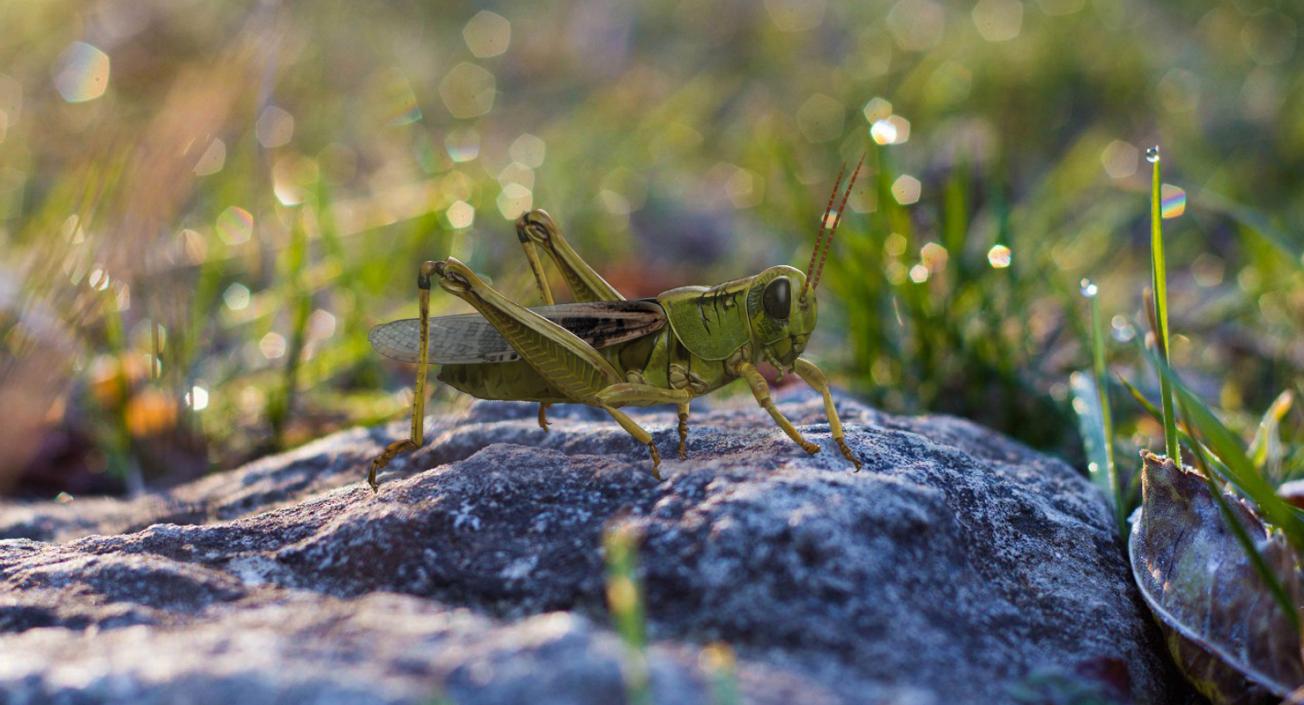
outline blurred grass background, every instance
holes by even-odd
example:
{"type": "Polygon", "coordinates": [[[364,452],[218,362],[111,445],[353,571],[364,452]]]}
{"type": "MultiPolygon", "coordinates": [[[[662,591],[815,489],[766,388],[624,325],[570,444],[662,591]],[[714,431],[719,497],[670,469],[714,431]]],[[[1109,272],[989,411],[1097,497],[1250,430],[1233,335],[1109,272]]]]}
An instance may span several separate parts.
{"type": "MultiPolygon", "coordinates": [[[[1136,339],[1145,333],[1142,293],[1149,281],[1147,146],[1163,144],[1166,182],[1185,190],[1185,211],[1167,223],[1173,366],[1247,438],[1278,393],[1304,389],[1304,81],[1298,3],[1251,0],[875,0],[847,5],[819,0],[497,3],[49,0],[0,4],[0,414],[0,490],[26,496],[111,492],[179,481],[350,425],[398,418],[406,407],[412,371],[372,355],[365,334],[373,323],[415,314],[414,270],[421,260],[454,254],[527,303],[537,303],[510,221],[531,206],[549,209],[587,259],[631,298],[690,283],[717,283],[779,263],[804,264],[838,164],[868,150],[871,170],[853,195],[821,293],[821,328],[809,352],[848,390],[890,411],[959,413],[1083,465],[1069,376],[1091,368],[1090,321],[1080,282],[1093,280],[1110,337],[1108,365],[1156,396],[1136,339]]],[[[1130,474],[1137,447],[1162,448],[1162,426],[1113,389],[1119,459],[1130,474]]],[[[1304,413],[1291,407],[1278,424],[1277,480],[1304,474],[1304,413]]],[[[456,306],[436,295],[436,314],[456,306]]]]}

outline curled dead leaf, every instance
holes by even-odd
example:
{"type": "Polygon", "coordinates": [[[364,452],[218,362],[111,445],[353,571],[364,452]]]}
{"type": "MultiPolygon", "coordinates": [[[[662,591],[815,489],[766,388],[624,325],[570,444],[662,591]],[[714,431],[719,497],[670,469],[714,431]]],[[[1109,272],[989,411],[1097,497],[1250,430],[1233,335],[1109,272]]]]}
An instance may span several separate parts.
{"type": "MultiPolygon", "coordinates": [[[[1191,469],[1177,467],[1171,460],[1145,453],[1142,475],[1143,503],[1135,516],[1129,551],[1134,577],[1145,601],[1160,624],[1177,665],[1196,688],[1217,704],[1275,703],[1287,698],[1304,683],[1304,652],[1292,618],[1272,595],[1226,521],[1203,476],[1191,469]]],[[[1295,554],[1278,533],[1269,531],[1255,513],[1235,496],[1222,496],[1281,584],[1291,605],[1304,606],[1304,577],[1295,554]]]]}

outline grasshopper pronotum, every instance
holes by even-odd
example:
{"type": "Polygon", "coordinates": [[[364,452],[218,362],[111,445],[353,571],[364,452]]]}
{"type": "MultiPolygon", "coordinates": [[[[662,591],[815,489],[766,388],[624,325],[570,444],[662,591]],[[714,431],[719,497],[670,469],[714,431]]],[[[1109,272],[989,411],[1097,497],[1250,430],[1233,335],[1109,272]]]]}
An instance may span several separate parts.
{"type": "Polygon", "coordinates": [[[376,490],[376,473],[399,454],[423,445],[425,386],[429,364],[441,364],[437,379],[479,399],[539,401],[538,424],[547,430],[546,410],[551,403],[576,402],[601,408],[635,439],[649,447],[653,475],[659,479],[660,456],[649,432],[620,410],[622,406],[678,405],[679,458],[685,458],[689,402],[740,378],[746,380],[756,400],[788,436],[809,453],[819,452],[775,407],[757,363],[765,360],[782,372],[793,371],[822,394],[832,436],[843,455],[859,469],[861,464],[847,445],[826,378],[816,366],[800,357],[817,322],[816,292],[830,245],[864,158],[852,173],[836,212],[833,208],[845,171],[840,172],[829,199],[806,272],[784,265],[770,267],[758,274],[711,287],[689,286],[669,290],[654,298],[629,301],[581,259],[545,211],[529,211],[516,221],[517,232],[545,306],[525,308],[491,287],[459,260],[427,261],[418,269],[419,318],[395,321],[374,327],[369,336],[374,349],[387,357],[417,364],[410,436],[389,444],[370,466],[368,482],[376,490]],[[429,318],[429,299],[432,280],[479,312],[429,318]],[[541,248],[555,263],[578,302],[556,305],[537,250],[541,248]]]}

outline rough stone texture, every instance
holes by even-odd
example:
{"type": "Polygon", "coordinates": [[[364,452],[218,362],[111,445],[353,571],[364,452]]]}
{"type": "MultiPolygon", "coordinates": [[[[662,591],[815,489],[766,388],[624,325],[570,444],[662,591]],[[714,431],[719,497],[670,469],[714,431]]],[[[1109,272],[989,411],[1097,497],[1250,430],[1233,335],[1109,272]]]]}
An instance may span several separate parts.
{"type": "Polygon", "coordinates": [[[1091,485],[1065,465],[960,419],[890,417],[841,397],[849,442],[866,464],[858,474],[835,452],[818,398],[805,392],[780,396],[781,409],[825,450],[808,457],[744,400],[695,407],[689,461],[674,460],[674,416],[663,409],[637,413],[662,447],[664,483],[649,477],[645,452],[609,420],[583,407],[554,407],[550,433],[537,429],[532,405],[480,402],[459,418],[431,419],[431,443],[385,477],[378,497],[361,482],[367,459],[404,427],[351,431],[177,489],[128,501],[96,500],[0,507],[0,603],[0,702],[227,703],[430,703],[440,694],[455,703],[620,703],[624,647],[609,625],[604,606],[603,531],[621,523],[637,529],[651,640],[650,665],[656,703],[713,703],[712,679],[698,655],[708,642],[724,641],[737,652],[737,685],[745,703],[1000,703],[1055,681],[1145,703],[1175,702],[1184,696],[1166,665],[1161,643],[1137,595],[1104,502],[1091,485]]]}

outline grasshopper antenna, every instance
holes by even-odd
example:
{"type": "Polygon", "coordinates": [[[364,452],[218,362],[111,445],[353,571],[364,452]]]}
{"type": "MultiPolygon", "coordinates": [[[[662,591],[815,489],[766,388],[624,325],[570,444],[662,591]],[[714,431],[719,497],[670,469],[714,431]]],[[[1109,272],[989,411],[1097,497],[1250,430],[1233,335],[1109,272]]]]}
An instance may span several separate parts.
{"type": "MultiPolygon", "coordinates": [[[[822,277],[824,267],[833,239],[842,219],[849,198],[863,164],[865,157],[863,153],[851,175],[841,201],[838,206],[833,224],[828,228],[828,237],[824,239],[824,246],[821,250],[817,268],[808,275],[807,283],[812,291],[817,288],[822,277]]],[[[814,261],[814,253],[812,253],[812,261],[814,261]]],[[[825,218],[829,217],[826,210],[825,218]]],[[[836,196],[836,184],[834,193],[836,196]]],[[[832,204],[832,196],[829,203],[832,204]]]]}
{"type": "Polygon", "coordinates": [[[818,255],[821,249],[825,233],[827,232],[828,218],[831,212],[845,172],[845,161],[841,167],[830,195],[824,212],[820,220],[820,225],[816,241],[812,250],[811,259],[806,269],[807,277],[800,294],[800,299],[804,300],[811,281],[810,276],[814,271],[818,255]]]}

